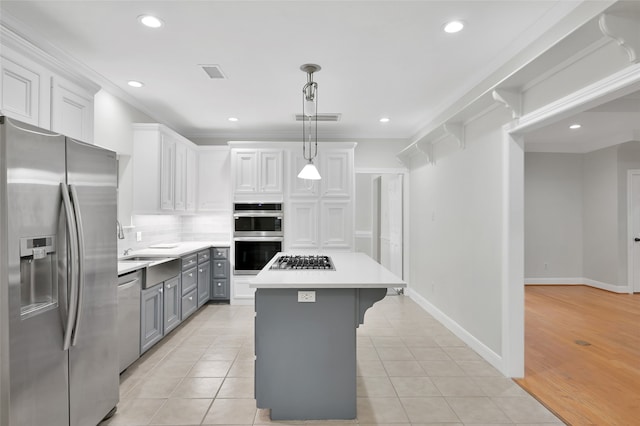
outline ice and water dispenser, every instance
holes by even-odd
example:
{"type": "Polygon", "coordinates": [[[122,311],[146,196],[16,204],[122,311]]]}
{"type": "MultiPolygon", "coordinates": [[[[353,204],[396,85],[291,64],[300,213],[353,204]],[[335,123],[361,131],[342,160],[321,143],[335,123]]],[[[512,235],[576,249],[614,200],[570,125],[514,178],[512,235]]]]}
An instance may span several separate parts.
{"type": "Polygon", "coordinates": [[[55,236],[40,236],[20,239],[20,275],[21,317],[25,319],[58,306],[57,264],[55,254],[55,236]]]}

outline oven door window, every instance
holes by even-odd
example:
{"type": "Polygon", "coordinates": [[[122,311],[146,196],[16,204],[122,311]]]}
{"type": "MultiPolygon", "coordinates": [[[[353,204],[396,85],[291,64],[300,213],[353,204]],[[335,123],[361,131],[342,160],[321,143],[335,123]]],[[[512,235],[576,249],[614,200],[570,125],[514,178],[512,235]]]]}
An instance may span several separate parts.
{"type": "Polygon", "coordinates": [[[236,272],[257,274],[278,252],[282,251],[282,241],[264,241],[252,240],[250,241],[235,241],[235,268],[236,272]]]}
{"type": "Polygon", "coordinates": [[[282,219],[274,216],[236,216],[235,221],[235,232],[282,232],[282,219]]]}

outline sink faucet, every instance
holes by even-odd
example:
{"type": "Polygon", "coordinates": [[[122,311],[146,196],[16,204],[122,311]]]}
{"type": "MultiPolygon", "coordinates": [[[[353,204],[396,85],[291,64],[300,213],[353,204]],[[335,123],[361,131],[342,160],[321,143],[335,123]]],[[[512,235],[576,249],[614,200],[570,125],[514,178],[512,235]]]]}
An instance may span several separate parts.
{"type": "Polygon", "coordinates": [[[117,230],[117,238],[119,239],[123,239],[125,238],[122,225],[121,224],[118,220],[116,220],[117,230]]]}
{"type": "Polygon", "coordinates": [[[124,256],[126,256],[130,254],[132,250],[132,248],[128,248],[124,250],[124,256]]]}

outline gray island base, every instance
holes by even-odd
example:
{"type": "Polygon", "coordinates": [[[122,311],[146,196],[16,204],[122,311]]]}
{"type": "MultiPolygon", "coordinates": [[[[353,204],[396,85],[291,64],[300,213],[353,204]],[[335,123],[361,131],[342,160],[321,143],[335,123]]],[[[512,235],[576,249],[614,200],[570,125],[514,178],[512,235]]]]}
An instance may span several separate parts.
{"type": "Polygon", "coordinates": [[[357,253],[331,254],[336,267],[336,271],[268,271],[271,261],[251,284],[256,287],[255,300],[255,395],[258,408],[270,409],[271,420],[349,420],[357,418],[356,328],[364,321],[365,311],[385,297],[388,287],[406,287],[405,283],[365,255],[357,253]],[[299,301],[299,291],[314,292],[315,302],[299,301]],[[359,265],[353,265],[354,258],[359,265]]]}

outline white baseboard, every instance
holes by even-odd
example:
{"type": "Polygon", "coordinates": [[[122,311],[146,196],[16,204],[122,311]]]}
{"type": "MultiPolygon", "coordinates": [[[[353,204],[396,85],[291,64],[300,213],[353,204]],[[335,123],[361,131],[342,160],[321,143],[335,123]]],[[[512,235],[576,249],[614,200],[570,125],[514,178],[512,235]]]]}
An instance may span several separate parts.
{"type": "Polygon", "coordinates": [[[411,288],[407,288],[406,293],[409,297],[441,323],[488,362],[506,376],[506,366],[504,366],[503,358],[485,345],[456,322],[441,311],[426,299],[411,288]]]}
{"type": "Polygon", "coordinates": [[[582,277],[573,277],[571,278],[525,278],[525,285],[584,285],[608,291],[616,293],[630,293],[628,286],[620,286],[606,283],[582,277]]]}
{"type": "Polygon", "coordinates": [[[574,277],[572,278],[525,278],[525,285],[584,285],[584,277],[574,277]]]}

